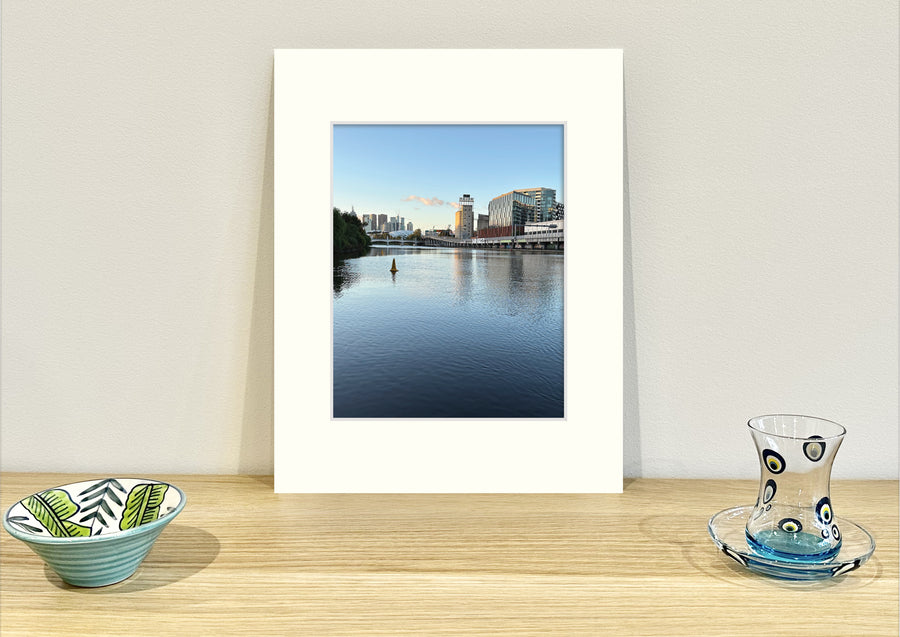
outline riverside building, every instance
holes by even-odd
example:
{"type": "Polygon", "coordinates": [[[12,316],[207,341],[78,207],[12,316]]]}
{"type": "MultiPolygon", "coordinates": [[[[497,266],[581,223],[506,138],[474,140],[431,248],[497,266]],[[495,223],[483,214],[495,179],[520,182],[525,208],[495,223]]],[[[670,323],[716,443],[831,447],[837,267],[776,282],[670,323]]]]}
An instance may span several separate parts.
{"type": "Polygon", "coordinates": [[[560,202],[557,202],[553,211],[553,220],[564,220],[565,214],[564,204],[560,202]]]}
{"type": "Polygon", "coordinates": [[[494,198],[489,202],[488,207],[489,226],[493,228],[520,226],[526,223],[541,220],[534,217],[539,214],[534,197],[518,190],[514,190],[494,198]]]}
{"type": "Polygon", "coordinates": [[[463,194],[459,199],[459,207],[455,215],[455,234],[458,239],[468,239],[472,237],[474,226],[474,200],[470,194],[463,194]]]}
{"type": "Polygon", "coordinates": [[[535,216],[528,221],[538,222],[553,220],[556,204],[556,190],[549,188],[539,187],[537,188],[518,189],[515,191],[533,197],[535,205],[535,216]]]}

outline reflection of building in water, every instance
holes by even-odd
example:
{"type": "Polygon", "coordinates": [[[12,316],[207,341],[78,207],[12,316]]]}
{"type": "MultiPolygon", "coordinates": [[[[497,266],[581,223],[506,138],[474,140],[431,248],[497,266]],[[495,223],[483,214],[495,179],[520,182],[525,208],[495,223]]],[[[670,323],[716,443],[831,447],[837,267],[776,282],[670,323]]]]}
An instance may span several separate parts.
{"type": "Polygon", "coordinates": [[[473,233],[474,199],[468,194],[463,194],[459,199],[459,208],[456,213],[455,218],[455,234],[457,239],[466,239],[471,238],[473,233]]]}
{"type": "Polygon", "coordinates": [[[465,304],[469,302],[472,294],[474,255],[473,251],[469,250],[455,250],[452,252],[453,258],[453,273],[454,291],[456,299],[460,304],[465,304]]]}
{"type": "Polygon", "coordinates": [[[563,293],[564,255],[558,254],[516,250],[502,251],[476,251],[478,279],[484,287],[478,298],[490,303],[500,314],[506,316],[536,317],[543,313],[548,298],[556,298],[563,293]]]}

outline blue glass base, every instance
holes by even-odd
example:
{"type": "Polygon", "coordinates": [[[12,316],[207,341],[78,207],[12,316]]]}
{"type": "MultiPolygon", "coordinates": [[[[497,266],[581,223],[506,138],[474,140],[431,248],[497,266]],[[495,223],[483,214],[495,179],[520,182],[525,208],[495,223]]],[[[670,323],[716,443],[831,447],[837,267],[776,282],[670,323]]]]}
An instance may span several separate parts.
{"type": "Polygon", "coordinates": [[[719,550],[736,563],[756,573],[784,580],[811,581],[846,576],[865,564],[875,549],[874,539],[864,528],[847,519],[835,518],[834,522],[840,527],[842,534],[840,552],[831,559],[823,558],[800,560],[795,556],[785,559],[777,557],[777,553],[761,548],[758,542],[752,542],[757,548],[752,547],[746,532],[746,522],[755,509],[755,505],[744,505],[723,510],[711,517],[708,523],[708,532],[719,550]]]}
{"type": "Polygon", "coordinates": [[[833,559],[840,552],[841,544],[840,540],[834,547],[826,540],[818,536],[803,532],[789,533],[778,529],[762,531],[755,537],[745,532],[748,545],[757,553],[768,558],[803,563],[813,563],[826,562],[833,559]]]}

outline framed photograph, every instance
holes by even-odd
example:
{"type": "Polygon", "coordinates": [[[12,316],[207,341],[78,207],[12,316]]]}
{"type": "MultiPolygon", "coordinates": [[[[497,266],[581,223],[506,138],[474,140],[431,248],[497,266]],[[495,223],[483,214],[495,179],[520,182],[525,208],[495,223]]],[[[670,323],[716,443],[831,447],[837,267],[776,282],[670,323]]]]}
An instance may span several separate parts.
{"type": "Polygon", "coordinates": [[[621,50],[528,50],[276,50],[275,57],[275,488],[277,492],[620,492],[622,488],[622,291],[623,77],[621,50]]]}

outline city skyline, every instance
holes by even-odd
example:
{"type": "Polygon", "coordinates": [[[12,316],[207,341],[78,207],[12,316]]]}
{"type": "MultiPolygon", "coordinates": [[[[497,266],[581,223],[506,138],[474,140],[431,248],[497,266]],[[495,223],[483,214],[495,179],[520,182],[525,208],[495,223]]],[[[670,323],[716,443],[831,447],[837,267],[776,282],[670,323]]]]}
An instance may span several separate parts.
{"type": "Polygon", "coordinates": [[[556,190],[557,201],[564,202],[564,153],[563,126],[535,124],[445,125],[436,124],[420,125],[342,125],[333,126],[333,205],[345,211],[355,210],[359,216],[373,213],[404,217],[422,229],[452,227],[461,194],[470,194],[474,200],[474,215],[486,214],[489,200],[515,189],[543,187],[556,190]]]}

